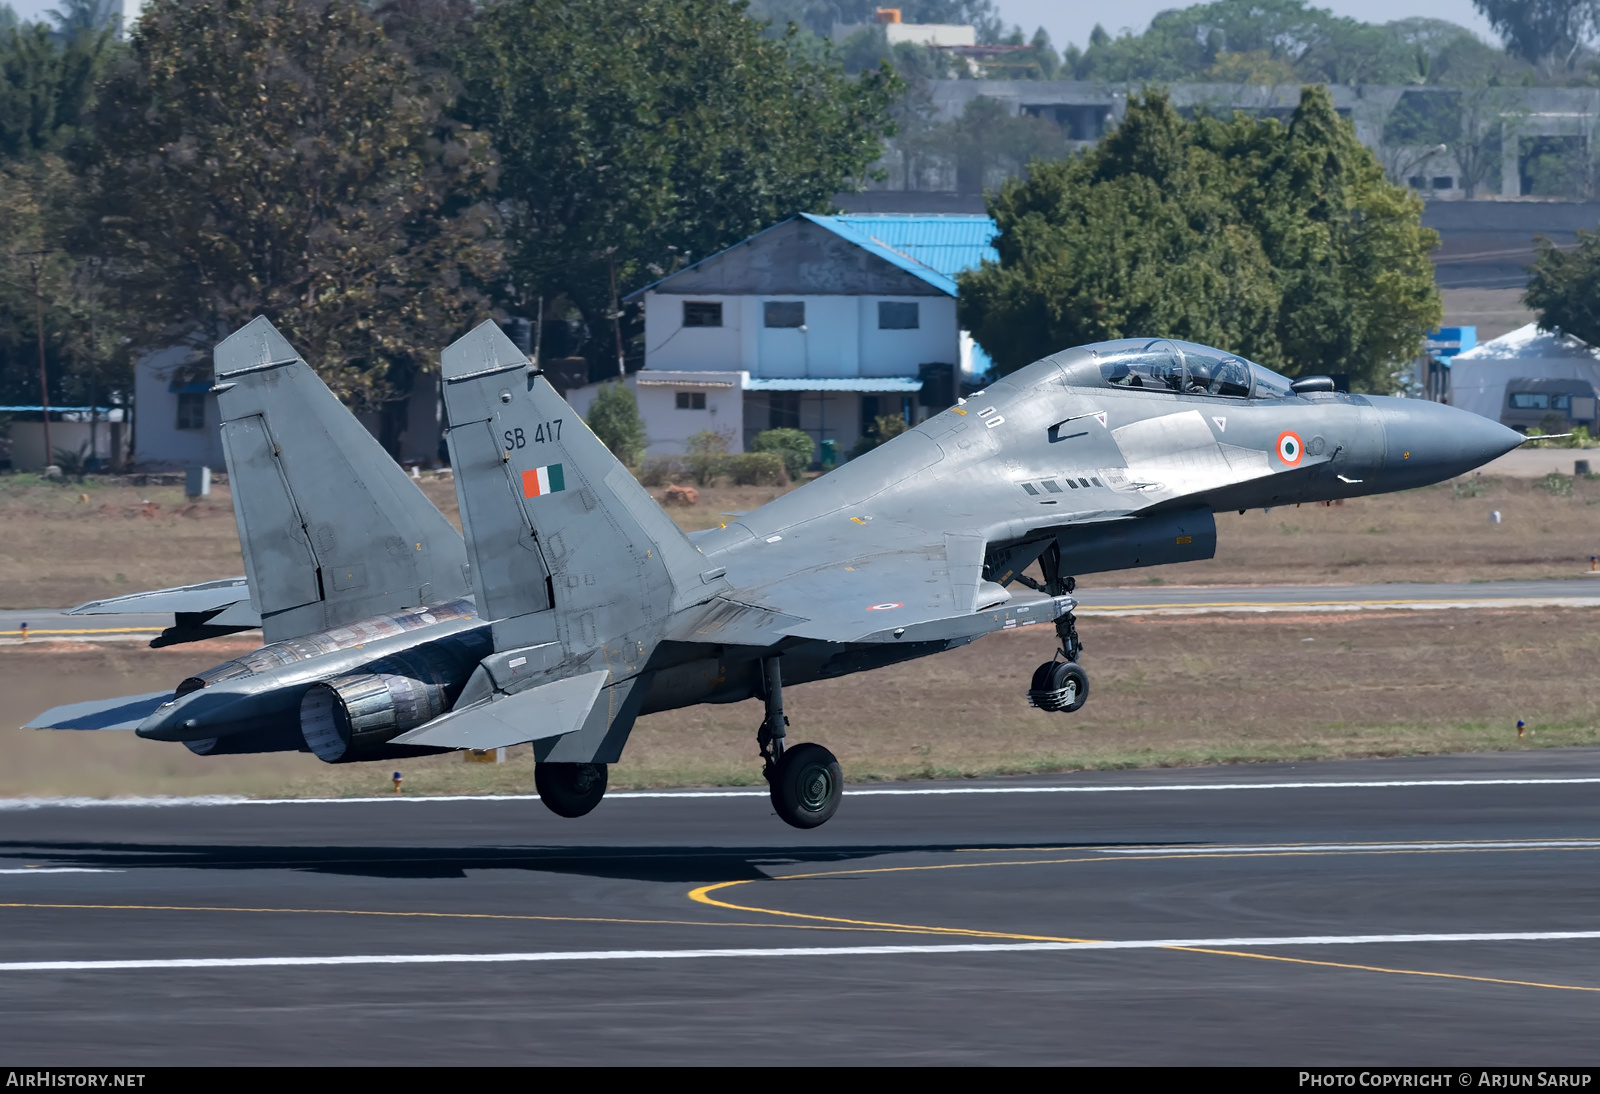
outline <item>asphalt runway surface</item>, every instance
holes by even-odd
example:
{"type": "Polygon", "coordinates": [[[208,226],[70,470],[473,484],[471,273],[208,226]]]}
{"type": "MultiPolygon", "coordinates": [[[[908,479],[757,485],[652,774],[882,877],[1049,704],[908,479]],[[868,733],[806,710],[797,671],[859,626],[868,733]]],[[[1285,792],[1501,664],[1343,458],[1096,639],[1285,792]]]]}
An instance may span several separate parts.
{"type": "Polygon", "coordinates": [[[851,787],[835,820],[809,833],[785,828],[752,790],[615,795],[584,820],[562,821],[529,798],[141,805],[4,803],[0,816],[0,1058],[17,1065],[306,1064],[1024,1063],[1543,1066],[1593,1064],[1600,994],[1600,748],[1560,751],[851,787]]]}
{"type": "MultiPolygon", "coordinates": [[[[1245,611],[1252,612],[1330,610],[1546,607],[1600,607],[1600,575],[1591,578],[1578,576],[1570,580],[1450,584],[1316,585],[1252,586],[1082,587],[1077,594],[1083,614],[1146,614],[1245,611]]],[[[171,615],[148,614],[67,616],[58,609],[0,609],[0,645],[21,642],[21,624],[27,622],[30,639],[101,641],[111,639],[149,640],[174,621],[171,615]]]]}

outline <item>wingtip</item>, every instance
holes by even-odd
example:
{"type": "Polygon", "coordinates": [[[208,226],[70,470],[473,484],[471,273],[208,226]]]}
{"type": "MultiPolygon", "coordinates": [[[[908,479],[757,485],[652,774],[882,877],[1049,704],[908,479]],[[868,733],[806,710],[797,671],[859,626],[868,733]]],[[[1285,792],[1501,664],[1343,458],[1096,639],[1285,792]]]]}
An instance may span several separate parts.
{"type": "Polygon", "coordinates": [[[214,352],[214,376],[219,377],[248,368],[290,360],[299,359],[299,355],[266,316],[258,316],[216,345],[214,352]]]}
{"type": "Polygon", "coordinates": [[[528,364],[527,358],[493,320],[485,320],[468,333],[445,348],[441,354],[441,372],[446,379],[475,374],[503,367],[528,364]]]}

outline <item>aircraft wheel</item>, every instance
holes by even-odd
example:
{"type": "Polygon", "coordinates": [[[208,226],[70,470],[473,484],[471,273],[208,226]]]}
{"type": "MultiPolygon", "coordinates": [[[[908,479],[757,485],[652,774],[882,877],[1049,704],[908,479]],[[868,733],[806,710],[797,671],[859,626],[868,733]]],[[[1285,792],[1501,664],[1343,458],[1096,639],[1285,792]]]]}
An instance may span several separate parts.
{"type": "Polygon", "coordinates": [[[606,792],[608,780],[607,765],[594,763],[558,763],[547,762],[535,764],[535,782],[537,791],[543,803],[552,811],[562,817],[574,818],[586,815],[598,805],[606,792]]]}
{"type": "Polygon", "coordinates": [[[1035,671],[1028,694],[1030,704],[1040,709],[1055,712],[1071,713],[1081,708],[1088,698],[1089,685],[1086,673],[1077,662],[1052,662],[1044,663],[1035,671]]]}
{"type": "Polygon", "coordinates": [[[792,826],[804,829],[816,828],[830,819],[837,810],[842,794],[842,773],[838,761],[825,747],[812,743],[803,743],[783,752],[774,766],[769,779],[772,804],[779,817],[792,826]]]}

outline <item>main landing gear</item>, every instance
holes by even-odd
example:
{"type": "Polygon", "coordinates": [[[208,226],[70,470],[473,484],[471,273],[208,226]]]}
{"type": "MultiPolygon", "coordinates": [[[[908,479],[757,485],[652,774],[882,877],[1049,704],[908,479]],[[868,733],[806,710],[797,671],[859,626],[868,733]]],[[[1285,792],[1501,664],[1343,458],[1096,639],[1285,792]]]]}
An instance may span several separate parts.
{"type": "Polygon", "coordinates": [[[788,724],[783,708],[780,657],[769,657],[762,660],[765,714],[757,739],[764,765],[763,773],[769,784],[772,804],[779,817],[792,826],[804,829],[815,828],[829,820],[837,810],[842,793],[842,773],[837,759],[825,747],[809,742],[786,748],[786,728],[788,724]]]}
{"type": "MultiPolygon", "coordinates": [[[[1027,695],[1029,704],[1042,710],[1066,713],[1075,712],[1083,706],[1088,697],[1089,683],[1086,672],[1078,662],[1083,648],[1075,628],[1075,613],[1069,612],[1058,619],[1055,625],[1061,645],[1055,659],[1039,666],[1033,675],[1027,695]]],[[[1052,596],[1071,594],[1076,588],[1075,578],[1060,574],[1060,554],[1058,545],[1052,544],[1039,559],[1045,582],[1041,585],[1024,578],[1027,584],[1052,596]]]]}
{"type": "Polygon", "coordinates": [[[535,785],[542,802],[552,811],[562,817],[574,818],[586,815],[598,805],[606,792],[608,780],[606,763],[540,762],[535,766],[535,785]]]}

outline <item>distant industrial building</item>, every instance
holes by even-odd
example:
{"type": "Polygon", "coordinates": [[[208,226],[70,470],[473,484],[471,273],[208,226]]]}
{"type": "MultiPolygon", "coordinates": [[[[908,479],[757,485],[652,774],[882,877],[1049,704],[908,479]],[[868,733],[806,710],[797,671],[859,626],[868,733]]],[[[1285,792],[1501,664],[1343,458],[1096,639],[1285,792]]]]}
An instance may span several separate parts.
{"type": "MultiPolygon", "coordinates": [[[[707,430],[722,433],[736,452],[768,428],[799,428],[843,454],[884,414],[913,422],[954,402],[962,377],[987,371],[990,363],[956,321],[957,274],[993,257],[994,223],[987,216],[825,216],[802,214],[647,286],[626,299],[644,305],[645,366],[626,381],[637,395],[652,455],[682,455],[692,435],[707,430]]],[[[567,393],[575,408],[586,413],[598,387],[591,386],[567,393]]]]}

